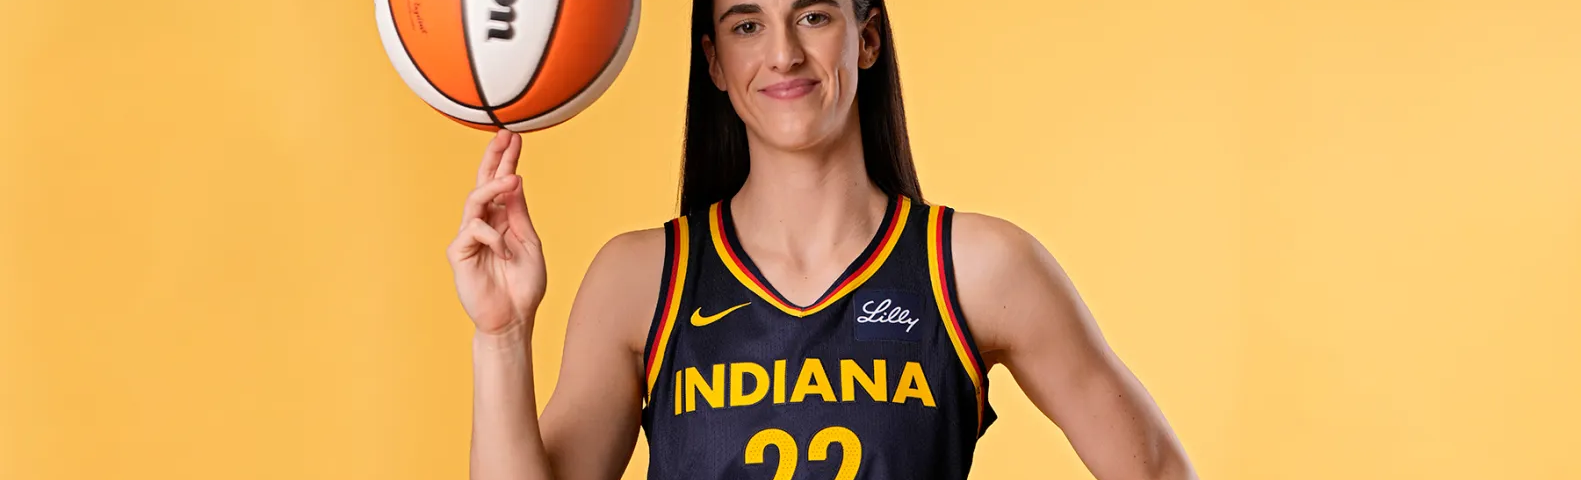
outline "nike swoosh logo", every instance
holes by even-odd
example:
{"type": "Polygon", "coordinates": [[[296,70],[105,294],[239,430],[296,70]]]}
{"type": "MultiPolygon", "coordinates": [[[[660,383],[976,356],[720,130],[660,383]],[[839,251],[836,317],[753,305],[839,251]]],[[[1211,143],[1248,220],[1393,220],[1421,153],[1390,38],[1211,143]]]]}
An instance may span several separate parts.
{"type": "Polygon", "coordinates": [[[721,319],[728,314],[740,308],[747,306],[750,302],[732,307],[714,315],[706,316],[701,315],[701,308],[699,308],[691,315],[691,325],[699,327],[705,326],[715,322],[721,319]]]}

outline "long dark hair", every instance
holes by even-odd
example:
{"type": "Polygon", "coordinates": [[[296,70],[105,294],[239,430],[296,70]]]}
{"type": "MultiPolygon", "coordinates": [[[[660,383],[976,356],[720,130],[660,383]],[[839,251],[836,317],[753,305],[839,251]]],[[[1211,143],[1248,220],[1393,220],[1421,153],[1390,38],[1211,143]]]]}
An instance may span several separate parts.
{"type": "MultiPolygon", "coordinates": [[[[713,0],[695,0],[693,4],[690,69],[680,192],[680,213],[692,213],[733,196],[745,183],[749,170],[749,154],[746,127],[735,111],[726,93],[716,88],[709,75],[709,65],[701,43],[703,36],[714,35],[713,0]]],[[[853,0],[857,21],[867,21],[871,9],[876,8],[880,17],[876,19],[880,45],[876,61],[871,67],[859,71],[856,106],[859,110],[860,124],[867,173],[872,182],[888,195],[909,197],[913,202],[924,203],[910,150],[894,41],[884,0],[853,0]]]]}

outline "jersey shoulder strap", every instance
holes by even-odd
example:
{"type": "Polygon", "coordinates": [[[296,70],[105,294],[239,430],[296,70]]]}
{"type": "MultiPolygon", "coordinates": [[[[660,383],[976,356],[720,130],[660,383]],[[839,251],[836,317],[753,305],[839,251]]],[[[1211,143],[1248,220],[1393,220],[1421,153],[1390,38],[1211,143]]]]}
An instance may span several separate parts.
{"type": "Polygon", "coordinates": [[[666,348],[675,329],[675,324],[679,317],[687,281],[694,262],[693,232],[697,227],[695,223],[696,215],[682,215],[664,223],[665,249],[659,296],[646,338],[644,354],[645,403],[651,403],[653,389],[663,366],[666,348]]]}
{"type": "Polygon", "coordinates": [[[996,417],[991,407],[987,406],[987,391],[988,385],[987,370],[967,323],[959,299],[953,257],[952,229],[955,209],[941,205],[932,205],[928,208],[926,225],[927,231],[926,249],[929,280],[935,304],[957,358],[975,390],[978,422],[977,435],[983,434],[996,417]]]}

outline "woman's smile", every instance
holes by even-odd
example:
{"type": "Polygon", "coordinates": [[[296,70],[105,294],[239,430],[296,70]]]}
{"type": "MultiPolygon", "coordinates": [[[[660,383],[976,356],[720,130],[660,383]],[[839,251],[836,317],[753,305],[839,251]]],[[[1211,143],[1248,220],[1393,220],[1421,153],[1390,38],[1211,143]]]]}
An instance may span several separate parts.
{"type": "Polygon", "coordinates": [[[773,84],[760,90],[764,94],[771,98],[783,100],[793,100],[804,96],[812,92],[821,82],[810,79],[793,79],[773,84]]]}

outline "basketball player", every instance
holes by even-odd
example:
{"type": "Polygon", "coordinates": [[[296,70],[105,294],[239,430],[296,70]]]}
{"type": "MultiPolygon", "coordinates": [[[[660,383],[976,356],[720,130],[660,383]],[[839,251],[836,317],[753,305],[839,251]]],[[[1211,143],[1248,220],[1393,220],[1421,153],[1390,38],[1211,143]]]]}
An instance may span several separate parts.
{"type": "Polygon", "coordinates": [[[650,479],[966,479],[977,441],[997,419],[988,401],[989,371],[997,365],[1009,369],[1033,403],[1065,432],[1083,462],[1099,480],[1196,478],[1181,446],[1145,389],[1110,350],[1060,266],[1036,239],[1009,222],[925,202],[913,169],[889,20],[883,0],[700,0],[694,3],[693,42],[680,216],[653,228],[619,235],[605,245],[590,265],[571,310],[558,383],[542,414],[537,415],[530,340],[545,286],[545,265],[516,171],[522,139],[504,130],[487,145],[458,235],[448,251],[461,302],[474,324],[475,400],[470,472],[475,479],[619,479],[642,431],[650,447],[650,479]]]}

